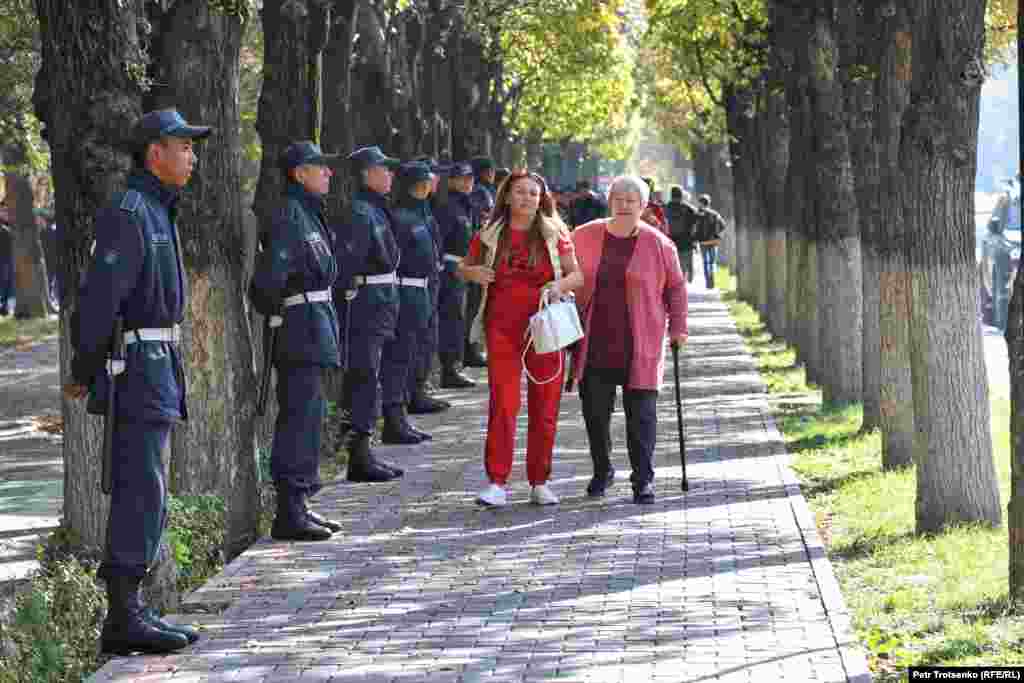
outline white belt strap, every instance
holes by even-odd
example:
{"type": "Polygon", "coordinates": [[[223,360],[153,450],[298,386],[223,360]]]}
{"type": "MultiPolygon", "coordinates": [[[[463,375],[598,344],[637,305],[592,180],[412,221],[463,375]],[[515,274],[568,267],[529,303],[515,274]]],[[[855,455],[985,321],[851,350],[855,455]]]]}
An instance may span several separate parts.
{"type": "Polygon", "coordinates": [[[375,275],[359,275],[355,276],[355,283],[360,286],[365,285],[376,285],[395,284],[398,280],[397,276],[395,272],[388,273],[375,275]]]}
{"type": "Polygon", "coordinates": [[[325,290],[311,291],[287,297],[283,301],[283,307],[289,307],[308,303],[321,302],[328,302],[332,300],[332,292],[329,288],[325,290]]]}
{"type": "Polygon", "coordinates": [[[124,341],[127,346],[135,343],[144,341],[176,343],[181,341],[180,326],[177,324],[170,328],[141,328],[124,332],[124,341]]]}
{"type": "Polygon", "coordinates": [[[463,260],[463,257],[448,253],[445,253],[443,256],[444,261],[451,262],[457,264],[461,264],[463,260]]]}
{"type": "Polygon", "coordinates": [[[420,288],[428,288],[428,278],[423,278],[409,277],[399,276],[398,283],[400,286],[420,288]]]}

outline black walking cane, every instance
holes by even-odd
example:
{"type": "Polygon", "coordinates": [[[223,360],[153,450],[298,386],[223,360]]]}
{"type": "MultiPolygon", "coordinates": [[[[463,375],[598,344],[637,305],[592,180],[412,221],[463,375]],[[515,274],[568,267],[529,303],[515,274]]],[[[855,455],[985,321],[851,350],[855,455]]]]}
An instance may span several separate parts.
{"type": "Polygon", "coordinates": [[[685,442],[685,432],[683,418],[682,402],[679,371],[679,343],[674,340],[671,344],[674,366],[675,393],[679,439],[679,447],[681,464],[682,480],[681,488],[683,492],[688,491],[688,482],[686,473],[685,442]]]}

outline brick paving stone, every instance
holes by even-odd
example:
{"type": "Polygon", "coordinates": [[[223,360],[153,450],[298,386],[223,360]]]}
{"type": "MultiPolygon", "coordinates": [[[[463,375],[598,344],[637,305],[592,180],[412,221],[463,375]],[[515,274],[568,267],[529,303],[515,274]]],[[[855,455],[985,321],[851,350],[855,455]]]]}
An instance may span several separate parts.
{"type": "Polygon", "coordinates": [[[327,484],[314,503],[346,528],[326,543],[280,543],[262,539],[184,602],[184,610],[212,612],[179,617],[202,627],[204,640],[171,658],[115,658],[93,678],[98,681],[180,680],[436,682],[757,681],[869,681],[866,664],[851,631],[849,617],[768,406],[764,385],[717,293],[691,289],[691,339],[681,355],[690,492],[681,492],[671,359],[660,399],[655,506],[637,507],[630,500],[622,412],[612,418],[618,479],[605,499],[589,500],[583,491],[592,473],[577,395],[567,393],[562,402],[551,486],[562,502],[544,509],[528,506],[524,461],[526,418],[521,419],[508,509],[480,509],[472,501],[484,482],[481,451],[486,432],[486,383],[466,392],[441,392],[456,406],[445,414],[414,419],[436,438],[425,447],[387,447],[385,457],[407,468],[405,478],[379,485],[327,484]]]}

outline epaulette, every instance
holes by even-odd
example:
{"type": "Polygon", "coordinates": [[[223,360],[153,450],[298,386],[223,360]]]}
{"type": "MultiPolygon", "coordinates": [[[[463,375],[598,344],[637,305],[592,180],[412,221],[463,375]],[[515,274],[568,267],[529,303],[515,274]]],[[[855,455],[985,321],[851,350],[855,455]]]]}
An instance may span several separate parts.
{"type": "Polygon", "coordinates": [[[131,189],[126,191],[120,203],[119,208],[130,213],[136,212],[140,206],[142,201],[141,193],[136,190],[131,189]]]}

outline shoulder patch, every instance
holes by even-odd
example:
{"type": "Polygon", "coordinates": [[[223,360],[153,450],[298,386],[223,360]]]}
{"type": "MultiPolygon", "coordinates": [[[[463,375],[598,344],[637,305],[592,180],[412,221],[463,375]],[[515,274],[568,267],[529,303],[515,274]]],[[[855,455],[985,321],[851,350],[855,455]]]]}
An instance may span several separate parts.
{"type": "Polygon", "coordinates": [[[119,208],[130,213],[136,212],[141,204],[142,200],[141,194],[136,190],[128,190],[125,193],[120,203],[119,208]]]}

